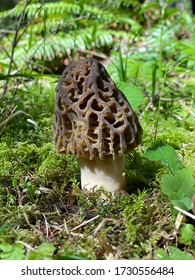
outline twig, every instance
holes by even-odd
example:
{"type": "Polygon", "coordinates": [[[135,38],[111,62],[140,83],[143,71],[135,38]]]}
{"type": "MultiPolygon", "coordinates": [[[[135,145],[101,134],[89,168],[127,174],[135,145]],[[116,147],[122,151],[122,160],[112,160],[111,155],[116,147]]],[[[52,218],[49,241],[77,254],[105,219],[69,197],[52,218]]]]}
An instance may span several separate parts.
{"type": "Polygon", "coordinates": [[[4,126],[3,127],[1,131],[0,130],[0,135],[1,135],[7,124],[10,120],[19,114],[23,114],[31,118],[31,117],[32,116],[27,113],[21,110],[17,111],[14,113],[15,109],[16,111],[17,106],[15,106],[8,118],[4,120],[4,121],[0,123],[0,127],[4,126]]]}
{"type": "Polygon", "coordinates": [[[69,232],[66,220],[65,219],[63,220],[64,224],[64,228],[67,235],[69,235],[69,232]]]}
{"type": "MultiPolygon", "coordinates": [[[[26,31],[28,27],[29,27],[33,20],[35,16],[38,12],[43,6],[42,4],[38,9],[37,7],[37,9],[34,14],[33,14],[29,20],[27,25],[25,27],[20,35],[17,39],[17,42],[15,43],[18,43],[23,35],[26,31]]],[[[31,0],[28,2],[30,3],[31,1],[31,0]]]]}
{"type": "Polygon", "coordinates": [[[18,243],[19,243],[23,245],[28,249],[30,250],[37,251],[35,249],[28,244],[20,240],[19,240],[15,242],[18,243]]]}
{"type": "MultiPolygon", "coordinates": [[[[10,60],[8,71],[8,75],[10,75],[12,67],[12,66],[14,59],[14,54],[15,48],[18,42],[18,35],[22,20],[25,13],[25,11],[27,7],[31,1],[32,0],[27,0],[29,1],[26,1],[24,8],[20,15],[17,26],[15,34],[13,40],[12,44],[12,48],[10,60]]],[[[7,79],[5,85],[4,90],[2,96],[4,97],[7,91],[8,83],[9,83],[9,79],[7,79]]]]}
{"type": "Polygon", "coordinates": [[[104,226],[106,222],[111,221],[113,221],[113,219],[109,218],[104,218],[100,223],[95,229],[93,233],[94,235],[95,236],[96,236],[99,230],[104,226]]]}
{"type": "Polygon", "coordinates": [[[150,98],[149,102],[146,107],[144,111],[141,113],[140,118],[141,119],[142,119],[145,113],[145,112],[149,110],[153,103],[152,98],[150,98]]]}
{"type": "Polygon", "coordinates": [[[42,213],[43,218],[44,217],[46,229],[46,238],[48,238],[49,234],[48,223],[45,215],[42,213]]]}
{"type": "MultiPolygon", "coordinates": [[[[11,56],[2,43],[1,41],[0,43],[2,48],[5,53],[10,60],[11,60],[11,56]]],[[[13,63],[16,69],[18,70],[18,68],[15,62],[14,61],[13,59],[13,63]]]]}
{"type": "Polygon", "coordinates": [[[195,215],[192,214],[176,206],[174,206],[175,209],[189,217],[195,220],[195,215]]]}
{"type": "Polygon", "coordinates": [[[2,130],[0,131],[0,135],[1,135],[6,126],[10,119],[12,119],[12,118],[14,114],[15,109],[16,111],[17,106],[15,106],[10,115],[6,120],[1,123],[0,122],[0,127],[3,126],[2,130]]]}
{"type": "Polygon", "coordinates": [[[79,225],[70,230],[70,232],[71,232],[87,224],[100,217],[100,215],[98,215],[92,218],[87,221],[85,221],[79,225]]]}
{"type": "Polygon", "coordinates": [[[180,228],[183,217],[183,213],[182,215],[181,212],[179,212],[176,219],[175,224],[174,230],[172,235],[175,236],[176,236],[176,235],[178,232],[179,228],[180,228]]]}
{"type": "MultiPolygon", "coordinates": [[[[15,33],[15,30],[14,30],[0,29],[0,33],[12,34],[15,33]]],[[[1,35],[1,37],[2,37],[2,36],[1,35]]]]}
{"type": "Polygon", "coordinates": [[[104,60],[108,58],[104,55],[104,54],[96,52],[97,51],[91,50],[79,50],[78,52],[82,54],[82,53],[87,54],[89,54],[97,57],[101,59],[105,59],[104,60]]]}
{"type": "Polygon", "coordinates": [[[16,243],[19,243],[25,246],[26,248],[27,253],[26,251],[25,261],[26,260],[28,260],[28,258],[30,251],[37,251],[35,249],[28,244],[24,242],[19,240],[20,241],[16,241],[16,243]]]}

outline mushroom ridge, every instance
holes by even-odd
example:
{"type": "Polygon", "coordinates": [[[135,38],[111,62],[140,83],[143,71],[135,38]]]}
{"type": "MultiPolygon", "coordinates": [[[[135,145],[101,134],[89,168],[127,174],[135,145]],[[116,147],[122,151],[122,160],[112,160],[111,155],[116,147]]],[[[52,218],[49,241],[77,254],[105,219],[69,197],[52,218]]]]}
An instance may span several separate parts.
{"type": "Polygon", "coordinates": [[[56,89],[55,115],[54,120],[54,141],[57,151],[63,153],[69,153],[74,155],[78,158],[82,157],[91,160],[97,157],[101,159],[110,158],[115,159],[121,156],[125,153],[132,150],[141,143],[142,130],[137,117],[131,106],[124,95],[116,86],[114,82],[107,72],[103,65],[96,59],[91,58],[87,59],[83,59],[70,63],[63,72],[56,89]]]}

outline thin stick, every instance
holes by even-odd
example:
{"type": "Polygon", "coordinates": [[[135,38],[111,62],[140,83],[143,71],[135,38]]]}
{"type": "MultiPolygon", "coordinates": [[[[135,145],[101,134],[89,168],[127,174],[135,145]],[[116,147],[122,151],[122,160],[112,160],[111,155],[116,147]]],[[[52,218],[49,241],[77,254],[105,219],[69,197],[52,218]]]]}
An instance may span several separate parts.
{"type": "Polygon", "coordinates": [[[195,215],[192,214],[176,206],[174,206],[174,208],[187,216],[195,220],[195,215]]]}
{"type": "Polygon", "coordinates": [[[49,234],[48,223],[45,215],[42,213],[43,218],[44,217],[46,229],[46,238],[48,238],[49,234]]]}
{"type": "Polygon", "coordinates": [[[94,217],[87,221],[85,221],[79,225],[70,230],[70,232],[71,232],[87,224],[100,217],[100,215],[98,215],[94,217]]]}
{"type": "Polygon", "coordinates": [[[106,222],[111,221],[113,221],[113,219],[109,218],[104,218],[100,223],[95,229],[93,233],[95,237],[97,234],[99,230],[100,232],[100,229],[104,226],[106,222]]]}
{"type": "MultiPolygon", "coordinates": [[[[26,2],[24,8],[21,13],[19,18],[18,23],[16,28],[15,33],[12,44],[12,49],[11,53],[9,66],[7,75],[9,76],[11,72],[12,66],[14,59],[14,54],[15,48],[18,42],[17,39],[19,32],[19,31],[23,17],[25,13],[25,11],[27,7],[31,1],[31,0],[27,1],[26,2]]],[[[9,80],[10,79],[7,79],[5,84],[4,89],[2,96],[4,97],[7,91],[9,80]]]]}
{"type": "Polygon", "coordinates": [[[174,231],[173,232],[173,236],[175,236],[178,232],[179,228],[180,228],[183,217],[183,214],[180,212],[179,212],[176,219],[175,224],[174,231]]]}
{"type": "Polygon", "coordinates": [[[0,127],[3,126],[2,130],[0,131],[0,135],[1,135],[6,126],[8,122],[13,116],[15,114],[14,111],[15,111],[17,107],[16,105],[7,119],[1,123],[0,122],[0,127]]]}
{"type": "Polygon", "coordinates": [[[31,250],[36,251],[33,247],[26,243],[22,241],[19,240],[15,242],[23,245],[28,249],[31,250]]]}

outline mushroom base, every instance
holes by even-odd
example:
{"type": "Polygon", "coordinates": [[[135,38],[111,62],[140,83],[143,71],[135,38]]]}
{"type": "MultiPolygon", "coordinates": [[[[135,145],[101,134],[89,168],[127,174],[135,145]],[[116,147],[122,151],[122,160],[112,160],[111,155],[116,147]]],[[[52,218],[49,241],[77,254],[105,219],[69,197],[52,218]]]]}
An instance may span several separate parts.
{"type": "Polygon", "coordinates": [[[97,157],[92,160],[87,159],[83,158],[78,158],[77,161],[80,168],[81,174],[81,187],[91,191],[94,190],[101,189],[101,188],[108,192],[112,193],[114,195],[117,191],[124,190],[125,188],[125,179],[123,174],[125,167],[125,155],[122,156],[114,160],[110,158],[102,160],[97,157]]]}

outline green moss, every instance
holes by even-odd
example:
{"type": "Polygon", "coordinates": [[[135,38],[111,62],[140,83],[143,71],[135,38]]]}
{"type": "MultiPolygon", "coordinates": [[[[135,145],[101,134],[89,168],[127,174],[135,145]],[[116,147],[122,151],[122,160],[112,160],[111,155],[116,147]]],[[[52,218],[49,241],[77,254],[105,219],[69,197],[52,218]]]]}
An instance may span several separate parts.
{"type": "MultiPolygon", "coordinates": [[[[144,129],[143,145],[134,152],[127,155],[126,167],[125,171],[129,196],[120,196],[115,199],[109,196],[104,201],[100,196],[100,192],[90,193],[79,189],[80,177],[76,159],[69,155],[61,155],[55,152],[50,122],[53,118],[47,117],[38,121],[39,129],[30,128],[27,132],[28,138],[24,141],[13,141],[13,137],[8,129],[2,139],[9,139],[1,144],[0,151],[0,208],[0,228],[4,229],[0,235],[0,241],[13,244],[17,241],[21,241],[36,249],[41,244],[47,240],[47,230],[52,243],[56,248],[53,258],[60,259],[76,258],[93,259],[104,259],[121,251],[120,257],[127,259],[150,259],[154,258],[153,252],[162,246],[164,240],[164,236],[173,233],[174,223],[169,202],[162,197],[159,185],[162,174],[166,172],[158,162],[152,162],[142,156],[142,152],[151,144],[151,136],[153,136],[154,120],[150,127],[146,130],[149,115],[152,120],[153,113],[150,114],[141,121],[144,129]],[[71,232],[73,228],[96,216],[99,218],[71,232]]],[[[160,119],[158,131],[158,136],[166,143],[173,145],[183,157],[183,162],[191,167],[193,147],[186,145],[192,140],[191,121],[190,117],[188,122],[187,118],[184,126],[180,127],[178,121],[169,119],[165,120],[160,119]]],[[[19,139],[24,139],[24,130],[20,130],[19,139]]],[[[168,245],[174,245],[174,239],[168,245]]]]}

